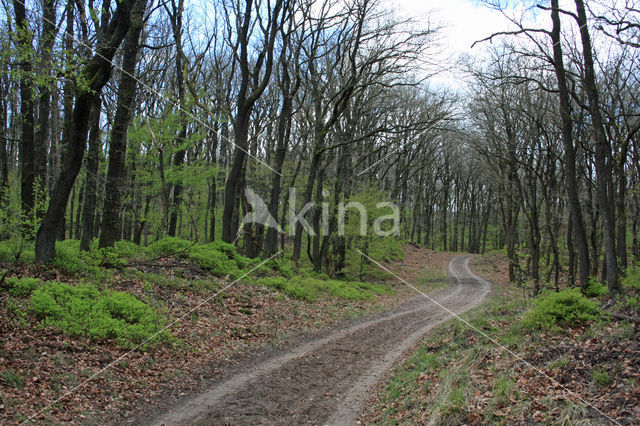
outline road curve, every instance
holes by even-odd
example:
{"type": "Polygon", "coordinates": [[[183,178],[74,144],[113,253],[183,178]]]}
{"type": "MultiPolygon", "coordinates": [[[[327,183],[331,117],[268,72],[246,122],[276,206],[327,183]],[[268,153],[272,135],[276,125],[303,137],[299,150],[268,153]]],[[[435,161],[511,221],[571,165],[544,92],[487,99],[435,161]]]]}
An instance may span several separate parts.
{"type": "Polygon", "coordinates": [[[429,298],[419,294],[395,309],[367,317],[349,326],[338,328],[322,337],[308,342],[254,366],[248,371],[235,375],[216,385],[210,390],[176,407],[149,423],[159,425],[192,424],[297,424],[310,422],[316,424],[353,424],[362,407],[369,390],[391,369],[399,362],[403,354],[418,343],[430,330],[452,317],[442,306],[455,313],[460,314],[481,304],[490,292],[491,284],[469,270],[470,256],[459,256],[450,261],[448,268],[451,286],[429,294],[429,298]]]}

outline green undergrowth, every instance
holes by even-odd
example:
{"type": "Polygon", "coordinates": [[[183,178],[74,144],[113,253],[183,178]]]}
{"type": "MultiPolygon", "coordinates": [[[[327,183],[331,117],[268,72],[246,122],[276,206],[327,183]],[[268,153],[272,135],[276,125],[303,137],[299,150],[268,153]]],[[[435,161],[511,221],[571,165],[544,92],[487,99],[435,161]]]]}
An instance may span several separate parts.
{"type": "Polygon", "coordinates": [[[377,262],[386,263],[404,259],[404,247],[408,242],[399,238],[389,237],[368,237],[367,242],[358,241],[354,244],[352,249],[347,250],[346,257],[345,275],[350,279],[355,279],[373,281],[381,281],[393,279],[392,275],[382,269],[373,262],[360,254],[358,250],[364,253],[370,258],[377,262]]]}
{"type": "Polygon", "coordinates": [[[49,326],[57,329],[70,336],[80,336],[89,338],[93,342],[113,341],[121,347],[130,348],[142,343],[155,336],[153,343],[170,339],[170,334],[162,329],[167,319],[149,305],[128,293],[106,289],[102,290],[91,284],[78,284],[74,285],[55,281],[43,282],[33,278],[8,278],[7,283],[9,294],[16,297],[8,300],[11,306],[24,308],[18,312],[23,320],[26,313],[32,314],[41,326],[49,326]]]}
{"type": "Polygon", "coordinates": [[[526,327],[533,329],[559,329],[566,326],[575,326],[598,320],[602,314],[596,302],[585,297],[578,288],[572,288],[563,290],[559,292],[549,292],[539,297],[535,302],[535,306],[525,317],[523,323],[526,327]]]}
{"type": "Polygon", "coordinates": [[[388,294],[392,291],[389,287],[383,285],[352,281],[344,281],[306,277],[287,278],[285,277],[268,277],[257,280],[257,284],[272,288],[282,292],[293,298],[315,303],[319,296],[328,295],[341,299],[354,301],[367,300],[373,300],[375,295],[388,294]]]}
{"type": "MultiPolygon", "coordinates": [[[[419,412],[422,419],[437,423],[465,422],[458,417],[464,411],[467,399],[473,390],[469,387],[470,375],[494,344],[481,333],[491,336],[501,344],[516,349],[521,343],[522,327],[512,327],[511,323],[522,316],[526,308],[523,302],[500,299],[462,316],[467,321],[480,333],[458,320],[454,319],[439,327],[419,348],[408,360],[398,367],[385,387],[381,401],[381,422],[385,424],[397,424],[407,422],[419,412]]],[[[508,392],[509,382],[507,377],[496,377],[497,385],[501,390],[495,398],[504,398],[504,394],[508,392]]]]}
{"type": "MultiPolygon", "coordinates": [[[[530,411],[533,400],[530,396],[513,389],[519,377],[511,370],[514,360],[499,345],[519,354],[527,354],[540,342],[538,335],[541,329],[550,335],[569,336],[568,330],[576,326],[591,327],[593,336],[604,333],[604,319],[596,302],[582,295],[578,288],[555,293],[547,293],[529,302],[513,297],[496,297],[479,308],[461,316],[472,325],[454,319],[441,326],[427,338],[413,355],[396,369],[384,389],[376,411],[376,422],[384,424],[404,424],[418,417],[424,424],[491,423],[505,424],[505,407],[510,406],[512,415],[525,414],[530,411]],[[489,399],[482,412],[474,408],[479,395],[489,399]]],[[[610,379],[605,372],[595,369],[592,380],[600,386],[609,385],[610,379]]],[[[559,368],[568,362],[559,354],[552,367],[559,368]]]]}
{"type": "Polygon", "coordinates": [[[120,347],[129,348],[145,342],[157,333],[156,341],[168,338],[169,332],[160,332],[166,320],[148,305],[127,293],[108,290],[99,290],[96,286],[88,284],[71,285],[57,282],[48,282],[34,291],[31,296],[29,309],[40,321],[42,325],[57,328],[71,336],[83,336],[97,342],[114,340],[120,347]]]}
{"type": "Polygon", "coordinates": [[[626,269],[624,276],[621,281],[622,287],[622,294],[617,303],[617,307],[626,314],[632,317],[636,317],[640,316],[640,266],[636,265],[626,269]]]}
{"type": "Polygon", "coordinates": [[[590,278],[588,286],[584,289],[583,294],[587,297],[591,298],[595,298],[607,295],[608,291],[607,287],[600,282],[594,276],[590,278]]]}
{"type": "MultiPolygon", "coordinates": [[[[92,240],[89,251],[81,251],[79,240],[67,240],[56,243],[57,254],[52,263],[56,270],[62,272],[62,282],[41,280],[28,277],[7,277],[4,287],[7,291],[7,312],[13,325],[23,327],[38,326],[54,328],[67,335],[87,338],[93,343],[112,342],[124,348],[133,348],[159,331],[165,322],[168,296],[185,300],[190,292],[213,293],[239,278],[244,284],[259,285],[288,297],[311,303],[323,298],[333,299],[336,303],[344,305],[343,301],[375,301],[377,296],[393,293],[389,286],[382,284],[372,284],[348,275],[343,279],[333,279],[325,274],[313,272],[311,266],[294,268],[294,264],[287,256],[265,261],[259,258],[250,259],[241,255],[235,246],[222,242],[202,244],[176,238],[166,237],[142,247],[123,240],[108,248],[98,248],[98,240],[92,240]]],[[[370,252],[377,260],[388,261],[403,257],[402,244],[397,240],[372,242],[370,252]]],[[[172,340],[169,332],[162,332],[155,341],[172,340]]]]}

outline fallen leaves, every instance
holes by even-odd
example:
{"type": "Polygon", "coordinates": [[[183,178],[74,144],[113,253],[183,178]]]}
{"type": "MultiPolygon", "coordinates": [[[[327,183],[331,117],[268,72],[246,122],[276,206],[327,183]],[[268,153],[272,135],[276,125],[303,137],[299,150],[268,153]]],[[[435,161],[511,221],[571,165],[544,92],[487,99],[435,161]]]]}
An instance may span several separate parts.
{"type": "MultiPolygon", "coordinates": [[[[81,423],[105,417],[117,422],[128,416],[142,404],[155,402],[159,399],[190,394],[205,379],[221,373],[214,366],[242,351],[262,345],[298,330],[311,330],[327,326],[348,317],[396,304],[405,296],[378,296],[374,302],[349,302],[323,298],[312,304],[287,298],[266,288],[251,285],[239,284],[207,302],[212,293],[190,284],[190,280],[208,281],[214,289],[222,286],[193,265],[178,259],[164,258],[152,265],[143,265],[138,268],[146,274],[144,279],[114,270],[110,289],[127,292],[150,302],[170,318],[180,318],[185,312],[194,311],[170,329],[175,339],[171,347],[164,345],[151,346],[120,359],[126,352],[109,342],[93,342],[83,338],[70,338],[53,329],[40,326],[35,318],[27,315],[24,322],[17,321],[7,310],[8,294],[0,292],[0,372],[12,371],[25,384],[21,387],[9,385],[0,374],[0,424],[16,424],[39,411],[70,391],[71,393],[40,416],[37,420],[52,423],[81,423]],[[112,363],[113,367],[89,381],[85,381],[112,363]],[[180,286],[173,287],[166,285],[174,279],[181,282],[180,286]],[[158,274],[158,283],[148,279],[149,274],[158,274]]],[[[14,269],[12,273],[47,280],[56,279],[71,283],[78,282],[79,278],[62,274],[54,268],[30,265],[14,269]]],[[[435,255],[427,250],[411,248],[406,258],[393,264],[409,277],[425,268],[424,257],[435,255]]],[[[435,268],[443,268],[440,260],[435,268]]]]}

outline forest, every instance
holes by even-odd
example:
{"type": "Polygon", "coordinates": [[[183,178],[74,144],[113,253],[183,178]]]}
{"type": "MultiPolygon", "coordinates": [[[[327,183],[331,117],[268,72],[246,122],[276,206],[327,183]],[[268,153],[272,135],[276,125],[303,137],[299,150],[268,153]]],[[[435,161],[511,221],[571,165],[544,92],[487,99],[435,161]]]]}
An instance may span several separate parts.
{"type": "MultiPolygon", "coordinates": [[[[635,0],[510,1],[484,0],[481,5],[502,16],[509,29],[496,31],[475,42],[471,54],[440,63],[447,50],[444,24],[431,16],[405,17],[381,0],[220,0],[205,2],[178,0],[2,0],[0,34],[0,256],[5,272],[0,287],[12,276],[57,267],[56,281],[77,273],[99,286],[106,279],[94,268],[121,269],[138,262],[149,268],[168,258],[188,258],[218,277],[236,278],[244,271],[265,265],[293,280],[306,275],[334,283],[372,280],[378,262],[400,258],[404,246],[442,252],[504,255],[508,280],[532,297],[574,286],[586,294],[596,281],[605,284],[609,306],[624,290],[625,277],[640,260],[640,7],[635,0]],[[451,69],[464,78],[455,85],[438,83],[437,77],[451,69]]],[[[300,295],[276,278],[268,278],[273,286],[300,295]]]]}
{"type": "Polygon", "coordinates": [[[622,269],[639,256],[638,227],[639,210],[638,25],[636,8],[597,8],[599,15],[581,3],[576,12],[559,9],[557,4],[530,6],[551,18],[550,28],[528,28],[526,19],[509,18],[517,29],[477,43],[499,40],[481,61],[468,59],[457,65],[468,69],[468,90],[464,93],[429,87],[428,63],[440,47],[437,24],[395,17],[375,2],[286,1],[185,6],[185,2],[94,4],[46,2],[23,4],[18,0],[4,9],[0,157],[4,239],[22,239],[35,244],[35,262],[46,263],[56,256],[55,241],[75,238],[86,251],[95,237],[101,249],[123,239],[144,245],[167,236],[206,243],[217,240],[236,244],[247,257],[272,256],[279,249],[296,262],[307,255],[316,270],[340,275],[347,248],[367,246],[367,239],[338,234],[337,205],[345,201],[393,201],[401,210],[401,237],[434,249],[476,252],[507,248],[512,281],[531,281],[537,293],[543,283],[558,283],[565,264],[569,279],[586,287],[589,277],[600,274],[614,295],[622,269]],[[290,188],[297,190],[295,211],[313,201],[304,218],[315,232],[307,233],[297,222],[290,248],[274,226],[250,223],[240,229],[239,220],[250,210],[245,188],[258,195],[283,230],[289,222],[290,188]],[[330,204],[329,230],[320,235],[320,207],[323,202],[330,204]]]}

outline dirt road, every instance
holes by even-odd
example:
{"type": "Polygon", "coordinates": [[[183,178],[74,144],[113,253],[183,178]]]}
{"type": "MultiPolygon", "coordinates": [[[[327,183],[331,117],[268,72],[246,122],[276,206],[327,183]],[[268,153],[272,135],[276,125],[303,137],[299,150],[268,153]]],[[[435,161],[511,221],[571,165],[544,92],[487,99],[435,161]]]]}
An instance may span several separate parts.
{"type": "MultiPolygon", "coordinates": [[[[373,315],[332,331],[268,359],[257,362],[248,370],[230,377],[216,385],[209,391],[179,405],[150,423],[155,424],[297,424],[309,422],[315,424],[353,424],[370,389],[392,368],[398,363],[402,356],[433,328],[451,318],[450,314],[424,296],[418,295],[398,308],[373,315]]],[[[459,256],[449,263],[450,286],[430,294],[433,299],[455,313],[461,313],[480,305],[490,292],[490,283],[469,271],[469,256],[459,256]]]]}

